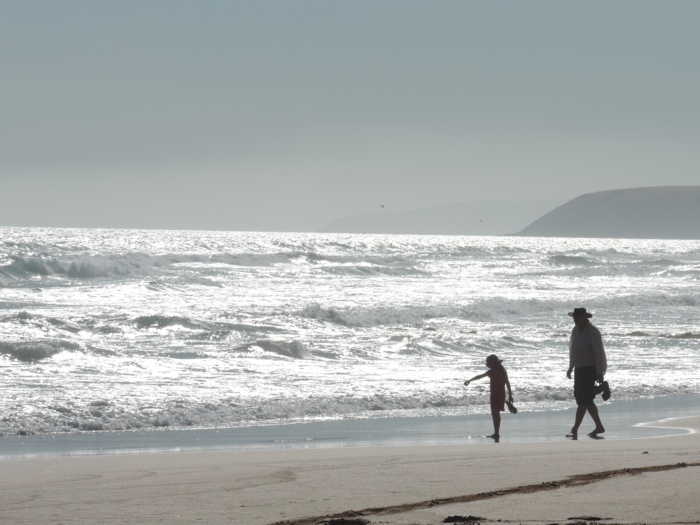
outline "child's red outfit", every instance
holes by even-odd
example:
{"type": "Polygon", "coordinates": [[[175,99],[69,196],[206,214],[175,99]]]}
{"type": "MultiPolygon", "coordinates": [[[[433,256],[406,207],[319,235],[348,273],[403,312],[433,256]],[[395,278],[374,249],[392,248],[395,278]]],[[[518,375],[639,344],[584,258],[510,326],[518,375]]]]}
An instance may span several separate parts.
{"type": "Polygon", "coordinates": [[[506,381],[507,375],[505,369],[501,366],[490,368],[486,373],[490,380],[490,401],[491,409],[500,412],[505,412],[506,390],[506,381]]]}

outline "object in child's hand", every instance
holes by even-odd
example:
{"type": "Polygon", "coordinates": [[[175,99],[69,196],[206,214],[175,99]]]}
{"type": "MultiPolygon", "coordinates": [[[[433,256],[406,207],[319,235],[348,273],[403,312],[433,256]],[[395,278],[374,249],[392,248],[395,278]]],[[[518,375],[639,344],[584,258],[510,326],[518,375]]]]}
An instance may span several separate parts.
{"type": "Polygon", "coordinates": [[[506,399],[506,404],[510,413],[515,414],[517,414],[517,409],[511,401],[507,400],[506,399]]]}

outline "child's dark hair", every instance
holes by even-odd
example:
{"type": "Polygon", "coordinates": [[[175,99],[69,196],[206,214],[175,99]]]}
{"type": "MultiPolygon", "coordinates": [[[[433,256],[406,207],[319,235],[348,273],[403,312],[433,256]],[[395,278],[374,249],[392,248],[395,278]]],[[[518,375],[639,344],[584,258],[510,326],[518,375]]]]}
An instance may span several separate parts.
{"type": "Polygon", "coordinates": [[[490,354],[486,359],[486,363],[489,368],[493,368],[498,366],[502,367],[502,360],[498,358],[495,354],[490,354]]]}

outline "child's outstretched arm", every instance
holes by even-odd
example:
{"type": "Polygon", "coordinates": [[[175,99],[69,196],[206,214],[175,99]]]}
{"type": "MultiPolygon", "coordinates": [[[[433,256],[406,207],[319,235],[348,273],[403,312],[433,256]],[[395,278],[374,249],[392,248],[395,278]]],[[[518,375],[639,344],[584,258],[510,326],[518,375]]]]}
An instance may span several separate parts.
{"type": "Polygon", "coordinates": [[[470,379],[465,381],[463,385],[468,386],[472,381],[480,379],[485,377],[489,374],[487,373],[482,373],[484,374],[477,375],[470,379]]]}

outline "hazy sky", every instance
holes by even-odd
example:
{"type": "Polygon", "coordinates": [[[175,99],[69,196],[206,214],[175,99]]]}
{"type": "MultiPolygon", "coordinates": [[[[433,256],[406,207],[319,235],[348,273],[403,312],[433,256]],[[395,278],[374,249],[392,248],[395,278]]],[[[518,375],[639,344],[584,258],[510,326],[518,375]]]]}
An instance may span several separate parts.
{"type": "Polygon", "coordinates": [[[278,231],[317,230],[335,218],[387,210],[400,211],[460,201],[569,199],[591,191],[642,186],[700,184],[700,67],[700,1],[571,1],[249,0],[112,0],[0,0],[0,225],[177,228],[278,231]]]}

